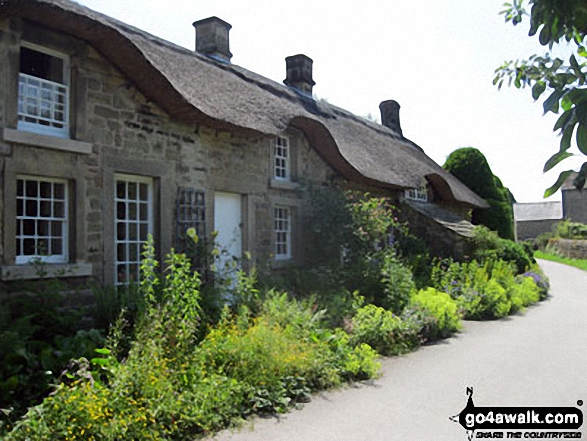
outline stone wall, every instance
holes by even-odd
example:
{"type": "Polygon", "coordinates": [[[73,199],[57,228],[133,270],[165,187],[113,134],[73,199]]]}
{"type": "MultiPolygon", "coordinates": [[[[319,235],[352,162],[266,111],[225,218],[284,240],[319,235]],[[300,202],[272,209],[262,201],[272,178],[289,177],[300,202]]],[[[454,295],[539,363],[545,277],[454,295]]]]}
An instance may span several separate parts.
{"type": "Polygon", "coordinates": [[[533,239],[541,234],[546,233],[552,231],[553,227],[556,223],[560,222],[560,219],[546,219],[548,220],[526,221],[516,221],[515,224],[516,236],[516,240],[521,241],[528,239],[533,239]]]}
{"type": "Polygon", "coordinates": [[[432,254],[443,257],[451,257],[459,260],[471,253],[471,245],[469,239],[444,226],[433,219],[419,212],[412,208],[405,202],[398,206],[400,210],[399,215],[400,221],[407,223],[411,233],[425,241],[429,248],[432,254]]]}
{"type": "MultiPolygon", "coordinates": [[[[271,181],[273,137],[260,134],[246,137],[202,124],[175,121],[153,103],[100,54],[80,41],[20,22],[9,25],[5,20],[0,25],[0,56],[8,52],[18,53],[20,41],[24,40],[69,54],[71,67],[71,139],[91,145],[90,152],[80,153],[21,142],[5,142],[0,139],[0,202],[0,234],[6,223],[14,222],[14,194],[3,194],[19,174],[54,177],[68,180],[72,185],[73,225],[72,263],[91,263],[93,278],[107,285],[113,280],[114,241],[114,175],[118,173],[147,176],[154,179],[155,237],[159,250],[165,254],[175,243],[175,200],[178,187],[191,187],[205,192],[207,233],[214,230],[214,192],[234,192],[243,196],[243,248],[259,260],[270,258],[272,251],[272,204],[288,204],[294,212],[294,260],[303,259],[302,221],[304,200],[303,187],[308,182],[326,184],[337,178],[335,172],[318,156],[301,131],[292,129],[285,132],[291,141],[293,181],[285,184],[271,181]],[[3,207],[8,207],[10,212],[2,213],[3,207]]],[[[0,63],[0,128],[16,129],[16,90],[13,79],[18,77],[18,57],[12,57],[9,63],[0,63]],[[3,117],[6,108],[10,118],[3,117]]],[[[0,264],[14,265],[14,235],[6,232],[0,236],[12,244],[6,251],[0,238],[0,264]]]]}
{"type": "Polygon", "coordinates": [[[569,258],[578,259],[587,259],[587,240],[580,240],[558,239],[550,239],[548,245],[548,246],[554,248],[558,252],[564,256],[569,258]]]}

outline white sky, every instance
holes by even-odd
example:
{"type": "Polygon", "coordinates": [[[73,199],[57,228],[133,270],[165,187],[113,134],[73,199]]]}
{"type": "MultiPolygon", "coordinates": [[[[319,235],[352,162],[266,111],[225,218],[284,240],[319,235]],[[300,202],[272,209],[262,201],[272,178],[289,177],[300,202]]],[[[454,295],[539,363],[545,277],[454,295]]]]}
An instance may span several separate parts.
{"type": "MultiPolygon", "coordinates": [[[[233,55],[232,62],[280,83],[285,77],[285,57],[302,52],[314,60],[314,94],[360,116],[372,115],[379,119],[379,102],[392,98],[400,103],[403,135],[421,146],[441,166],[450,152],[460,147],[473,146],[482,151],[487,158],[493,171],[512,192],[519,202],[541,201],[545,189],[554,183],[561,170],[579,167],[585,157],[570,158],[546,175],[542,174],[543,163],[559,148],[559,136],[551,131],[557,116],[542,116],[542,99],[534,104],[529,89],[503,88],[500,92],[492,84],[494,70],[506,60],[526,58],[534,53],[543,54],[547,51],[533,38],[527,37],[528,21],[515,28],[498,14],[505,0],[336,0],[299,0],[292,2],[265,0],[77,0],[82,4],[172,42],[191,49],[195,48],[195,32],[191,22],[215,15],[231,24],[230,48],[233,55]]],[[[559,191],[551,200],[561,199],[559,191]]]]}

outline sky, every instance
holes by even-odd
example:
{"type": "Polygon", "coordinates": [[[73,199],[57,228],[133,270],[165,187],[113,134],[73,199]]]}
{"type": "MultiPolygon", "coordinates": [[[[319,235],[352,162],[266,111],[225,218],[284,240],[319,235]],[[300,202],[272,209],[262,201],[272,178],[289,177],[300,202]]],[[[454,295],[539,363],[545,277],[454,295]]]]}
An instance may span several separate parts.
{"type": "MultiPolygon", "coordinates": [[[[380,118],[378,103],[391,98],[401,105],[400,117],[403,135],[421,146],[428,155],[441,165],[452,151],[461,147],[477,147],[486,157],[492,170],[512,192],[518,202],[542,202],[544,190],[553,184],[561,171],[571,168],[577,169],[583,161],[575,146],[577,157],[568,159],[546,174],[542,173],[544,162],[559,149],[560,138],[552,129],[557,118],[554,114],[543,115],[541,100],[534,102],[528,89],[503,88],[500,92],[492,83],[495,69],[507,60],[524,59],[535,53],[542,55],[548,51],[534,38],[528,37],[528,20],[516,27],[506,23],[499,13],[505,0],[336,0],[299,0],[292,2],[268,0],[77,0],[82,4],[169,41],[193,50],[195,46],[194,21],[215,15],[231,24],[230,43],[233,63],[278,82],[285,78],[285,57],[302,53],[313,59],[314,95],[360,116],[380,118]]],[[[560,191],[547,200],[560,199],[560,191]]],[[[565,56],[569,48],[561,48],[560,54],[565,56]]]]}

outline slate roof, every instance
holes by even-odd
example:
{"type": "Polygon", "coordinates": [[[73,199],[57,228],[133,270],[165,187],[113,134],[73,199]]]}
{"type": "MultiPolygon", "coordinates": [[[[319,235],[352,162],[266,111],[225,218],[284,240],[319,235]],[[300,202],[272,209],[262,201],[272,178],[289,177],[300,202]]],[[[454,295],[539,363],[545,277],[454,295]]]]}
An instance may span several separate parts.
{"type": "Polygon", "coordinates": [[[474,237],[473,230],[475,227],[472,223],[437,205],[408,199],[406,199],[406,203],[415,210],[461,236],[468,237],[474,237]]]}
{"type": "Polygon", "coordinates": [[[444,199],[456,201],[472,207],[488,207],[487,203],[426,155],[421,148],[384,126],[367,121],[331,104],[319,102],[286,86],[263,77],[236,65],[223,63],[176,45],[68,0],[21,0],[8,4],[8,11],[45,26],[85,40],[100,52],[133,81],[142,93],[175,118],[190,123],[204,122],[215,127],[244,133],[277,135],[290,126],[302,129],[319,153],[333,168],[349,179],[381,187],[398,189],[419,187],[424,177],[430,180],[444,199]]]}
{"type": "Polygon", "coordinates": [[[516,222],[527,221],[552,220],[561,220],[563,217],[562,201],[549,201],[547,202],[525,203],[517,203],[513,204],[514,218],[516,222]]]}

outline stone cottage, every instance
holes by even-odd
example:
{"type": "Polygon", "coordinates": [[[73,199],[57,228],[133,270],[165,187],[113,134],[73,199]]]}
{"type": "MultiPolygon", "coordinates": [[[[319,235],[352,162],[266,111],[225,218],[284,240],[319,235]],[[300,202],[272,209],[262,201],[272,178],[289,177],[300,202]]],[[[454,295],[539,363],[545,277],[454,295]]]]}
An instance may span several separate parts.
{"type": "MultiPolygon", "coordinates": [[[[305,251],[303,221],[305,214],[304,193],[308,183],[366,189],[416,204],[409,220],[431,239],[438,236],[437,228],[459,237],[467,236],[457,227],[471,208],[487,206],[485,202],[435,163],[420,148],[402,135],[399,119],[399,105],[394,101],[381,102],[382,125],[364,120],[340,108],[312,99],[312,60],[301,54],[286,58],[284,85],[230,63],[229,24],[214,17],[195,22],[196,51],[180,47],[67,0],[21,0],[0,2],[0,234],[0,280],[37,278],[32,261],[43,260],[46,273],[71,278],[92,278],[103,285],[124,284],[137,278],[142,242],[152,233],[161,254],[182,246],[187,228],[194,227],[201,236],[217,230],[218,240],[230,256],[239,257],[246,251],[276,267],[304,262],[305,251]]],[[[441,244],[450,251],[450,241],[441,244]]]]}

